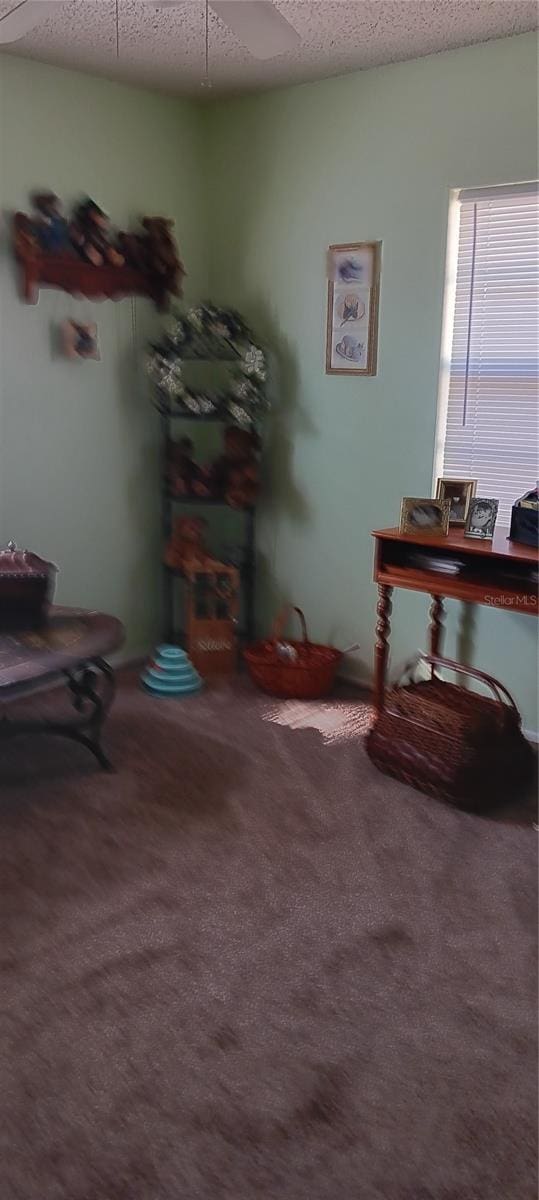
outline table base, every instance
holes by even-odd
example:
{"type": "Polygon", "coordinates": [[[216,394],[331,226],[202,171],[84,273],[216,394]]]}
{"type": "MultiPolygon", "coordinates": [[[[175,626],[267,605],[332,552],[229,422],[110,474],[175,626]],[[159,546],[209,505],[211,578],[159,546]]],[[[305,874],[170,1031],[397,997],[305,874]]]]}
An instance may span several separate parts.
{"type": "Polygon", "coordinates": [[[101,740],[103,725],[115,695],[114,671],[104,659],[98,657],[84,661],[71,670],[64,670],[62,674],[68,688],[73,706],[78,715],[70,719],[49,721],[46,717],[30,719],[12,718],[6,715],[0,718],[0,741],[25,734],[44,733],[66,737],[83,745],[93,754],[103,769],[114,770],[102,747],[101,740]]]}

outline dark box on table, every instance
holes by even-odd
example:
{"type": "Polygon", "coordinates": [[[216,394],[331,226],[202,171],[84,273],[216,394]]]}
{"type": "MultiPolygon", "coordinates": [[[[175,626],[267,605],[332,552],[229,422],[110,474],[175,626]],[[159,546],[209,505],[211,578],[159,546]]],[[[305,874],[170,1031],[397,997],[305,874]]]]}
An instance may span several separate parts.
{"type": "Polygon", "coordinates": [[[511,522],[509,536],[510,540],[537,547],[539,543],[539,503],[537,489],[533,489],[515,502],[512,508],[511,522]]]}
{"type": "Polygon", "coordinates": [[[7,547],[0,549],[0,630],[34,628],[42,624],[46,617],[47,607],[52,598],[57,568],[30,551],[18,549],[14,543],[10,542],[7,547]]]}

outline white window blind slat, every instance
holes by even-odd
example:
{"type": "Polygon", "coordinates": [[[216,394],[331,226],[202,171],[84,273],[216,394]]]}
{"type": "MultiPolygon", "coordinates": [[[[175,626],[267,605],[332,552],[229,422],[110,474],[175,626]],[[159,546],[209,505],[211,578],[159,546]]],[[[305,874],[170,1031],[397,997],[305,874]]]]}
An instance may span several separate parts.
{"type": "Polygon", "coordinates": [[[537,185],[527,184],[459,193],[459,231],[454,314],[442,472],[445,476],[477,478],[477,494],[499,498],[499,524],[509,525],[512,503],[536,482],[539,475],[538,400],[539,282],[539,198],[537,185]]]}

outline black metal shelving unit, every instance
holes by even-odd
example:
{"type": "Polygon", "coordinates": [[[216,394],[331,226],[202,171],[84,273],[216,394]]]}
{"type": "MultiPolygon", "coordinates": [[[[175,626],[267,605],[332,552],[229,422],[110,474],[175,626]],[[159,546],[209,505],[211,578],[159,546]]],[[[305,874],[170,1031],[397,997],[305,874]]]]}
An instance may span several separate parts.
{"type": "MultiPolygon", "coordinates": [[[[173,430],[177,421],[205,424],[209,422],[227,424],[229,419],[224,413],[204,415],[190,413],[159,400],[157,407],[160,415],[162,439],[161,484],[162,506],[162,523],[164,539],[167,543],[171,535],[174,508],[181,506],[194,509],[217,508],[230,508],[224,500],[187,496],[174,496],[167,485],[165,467],[166,446],[173,437],[173,430]]],[[[239,632],[239,637],[248,642],[254,640],[255,547],[255,507],[250,507],[243,509],[230,509],[241,514],[244,521],[243,560],[239,568],[244,616],[244,623],[239,632]]],[[[182,644],[183,634],[174,621],[176,583],[183,578],[181,570],[170,568],[163,562],[164,639],[169,642],[182,644]]]]}

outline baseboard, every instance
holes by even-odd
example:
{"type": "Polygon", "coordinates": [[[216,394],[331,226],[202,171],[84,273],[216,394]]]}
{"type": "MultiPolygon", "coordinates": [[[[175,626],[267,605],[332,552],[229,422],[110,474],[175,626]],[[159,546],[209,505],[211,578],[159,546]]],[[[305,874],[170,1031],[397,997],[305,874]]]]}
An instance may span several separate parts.
{"type": "Polygon", "coordinates": [[[136,666],[141,664],[149,657],[150,651],[147,645],[143,648],[128,649],[123,648],[110,655],[106,655],[107,660],[115,670],[124,667],[136,666]]]}
{"type": "Polygon", "coordinates": [[[348,663],[343,663],[337,673],[337,679],[341,682],[358,688],[364,691],[372,692],[372,677],[369,677],[366,672],[363,672],[358,664],[348,663]]]}

